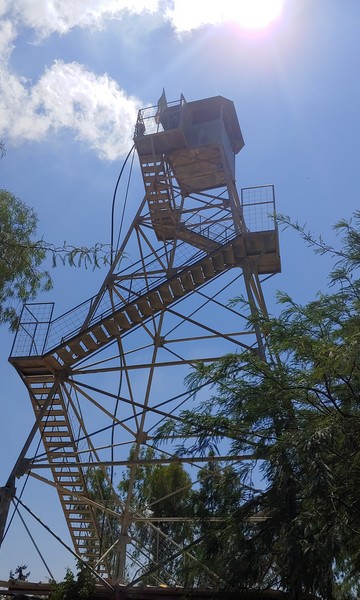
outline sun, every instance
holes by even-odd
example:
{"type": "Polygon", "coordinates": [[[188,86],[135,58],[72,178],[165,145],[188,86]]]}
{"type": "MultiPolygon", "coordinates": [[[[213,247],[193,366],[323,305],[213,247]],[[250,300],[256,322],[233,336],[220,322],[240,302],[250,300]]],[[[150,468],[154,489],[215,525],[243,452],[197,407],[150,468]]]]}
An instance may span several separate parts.
{"type": "Polygon", "coordinates": [[[224,6],[228,12],[228,16],[242,27],[250,29],[263,29],[267,27],[280,16],[283,8],[284,0],[225,0],[224,6]]]}

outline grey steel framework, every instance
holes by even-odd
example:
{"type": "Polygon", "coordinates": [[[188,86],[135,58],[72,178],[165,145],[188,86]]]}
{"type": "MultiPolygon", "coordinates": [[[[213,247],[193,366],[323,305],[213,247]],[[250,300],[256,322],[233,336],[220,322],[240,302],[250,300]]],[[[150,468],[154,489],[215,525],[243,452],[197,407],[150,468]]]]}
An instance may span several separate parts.
{"type": "MultiPolygon", "coordinates": [[[[184,386],[184,378],[199,361],[211,361],[228,352],[241,352],[250,349],[264,356],[264,339],[260,328],[249,326],[249,314],[258,312],[267,314],[260,279],[281,271],[273,185],[242,189],[240,198],[235,183],[235,156],[244,145],[233,102],[219,96],[194,102],[179,101],[168,104],[163,95],[157,106],[139,111],[134,138],[145,189],[145,194],[98,294],[59,318],[53,318],[54,304],[31,304],[24,307],[10,359],[28,389],[36,420],[32,431],[2,493],[2,530],[9,502],[15,496],[15,478],[25,474],[56,488],[70,533],[74,551],[103,577],[113,582],[136,579],[138,571],[150,563],[154,581],[162,582],[155,565],[163,563],[161,556],[186,554],[189,560],[195,560],[190,551],[180,547],[167,537],[152,517],[148,507],[133,507],[132,496],[136,466],[145,462],[143,448],[155,448],[153,462],[165,463],[173,459],[173,442],[163,445],[159,453],[153,438],[157,427],[167,418],[179,419],[179,410],[194,405],[193,397],[184,386]],[[89,476],[96,469],[102,469],[108,497],[102,503],[101,492],[89,491],[89,476]],[[115,472],[118,480],[126,468],[129,493],[120,501],[113,487],[115,472]],[[149,561],[149,541],[157,535],[159,554],[149,561]],[[248,302],[239,308],[229,307],[228,300],[243,295],[248,302]],[[43,451],[31,456],[32,442],[40,433],[43,451]]],[[[204,459],[200,457],[183,458],[194,475],[204,459]]],[[[207,395],[207,389],[199,391],[198,402],[207,395]]],[[[215,460],[239,460],[243,457],[224,457],[215,460]]]]}

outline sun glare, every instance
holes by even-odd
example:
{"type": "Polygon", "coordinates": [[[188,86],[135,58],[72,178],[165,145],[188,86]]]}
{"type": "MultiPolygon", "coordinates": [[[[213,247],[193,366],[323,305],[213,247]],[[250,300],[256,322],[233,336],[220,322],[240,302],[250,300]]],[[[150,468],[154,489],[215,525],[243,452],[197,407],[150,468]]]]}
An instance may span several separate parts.
{"type": "Polygon", "coordinates": [[[262,29],[267,27],[280,16],[283,6],[284,0],[232,0],[229,4],[229,11],[231,14],[231,18],[235,21],[242,27],[252,29],[262,29]]]}

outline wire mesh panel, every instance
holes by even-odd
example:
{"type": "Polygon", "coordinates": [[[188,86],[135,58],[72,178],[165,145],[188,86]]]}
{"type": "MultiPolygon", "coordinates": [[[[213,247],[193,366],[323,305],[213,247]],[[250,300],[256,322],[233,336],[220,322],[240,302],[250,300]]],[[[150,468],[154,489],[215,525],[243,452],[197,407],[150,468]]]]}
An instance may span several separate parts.
{"type": "Polygon", "coordinates": [[[275,212],[275,198],[274,185],[271,184],[267,185],[241,188],[241,202],[243,210],[244,220],[247,227],[250,232],[268,231],[276,229],[275,212]]]}
{"type": "Polygon", "coordinates": [[[182,95],[179,101],[167,102],[165,96],[162,96],[156,106],[147,107],[140,110],[138,114],[138,117],[135,129],[135,138],[145,135],[149,135],[161,132],[167,129],[174,129],[179,126],[180,112],[182,106],[186,103],[184,98],[182,95]]]}
{"type": "Polygon", "coordinates": [[[42,354],[45,346],[54,307],[54,303],[32,303],[24,305],[21,315],[19,325],[12,349],[11,356],[34,356],[42,354]]]}

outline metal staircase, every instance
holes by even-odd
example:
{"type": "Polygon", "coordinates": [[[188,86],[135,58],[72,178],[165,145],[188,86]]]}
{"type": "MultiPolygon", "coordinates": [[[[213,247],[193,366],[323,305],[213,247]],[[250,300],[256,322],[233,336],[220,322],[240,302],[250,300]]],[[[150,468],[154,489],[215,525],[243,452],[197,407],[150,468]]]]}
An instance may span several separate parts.
{"type": "MultiPolygon", "coordinates": [[[[95,319],[88,328],[69,334],[69,338],[39,356],[27,357],[18,356],[9,358],[24,376],[36,372],[44,375],[58,372],[99,350],[132,328],[137,326],[220,274],[233,267],[242,267],[245,260],[252,260],[260,273],[267,273],[278,266],[276,231],[264,233],[242,233],[221,245],[208,238],[208,245],[216,247],[211,252],[205,253],[192,264],[177,268],[175,274],[153,287],[149,286],[142,294],[134,293],[131,301],[122,303],[108,315],[95,319]]],[[[199,246],[199,235],[184,227],[178,230],[178,238],[186,237],[193,246],[199,246]]]]}
{"type": "MultiPolygon", "coordinates": [[[[70,412],[68,404],[64,398],[62,390],[59,386],[51,398],[51,403],[39,422],[39,427],[44,449],[49,459],[52,475],[68,525],[75,552],[84,559],[93,562],[94,556],[98,558],[100,550],[99,545],[100,534],[93,507],[86,502],[87,488],[83,471],[78,465],[79,453],[70,421],[70,412]]],[[[49,392],[54,384],[51,379],[47,381],[42,377],[36,378],[32,377],[27,382],[31,395],[35,416],[38,417],[40,412],[48,398],[49,392]]]]}

